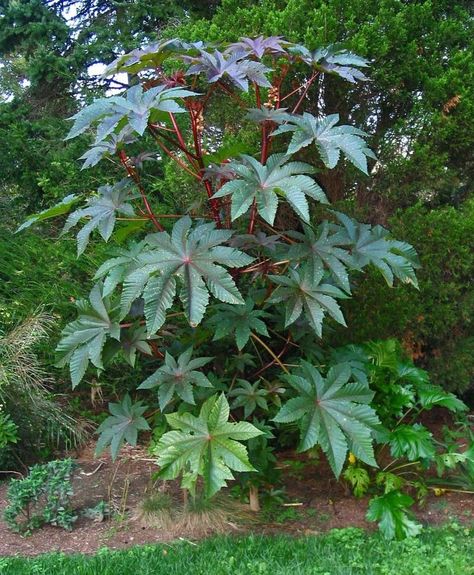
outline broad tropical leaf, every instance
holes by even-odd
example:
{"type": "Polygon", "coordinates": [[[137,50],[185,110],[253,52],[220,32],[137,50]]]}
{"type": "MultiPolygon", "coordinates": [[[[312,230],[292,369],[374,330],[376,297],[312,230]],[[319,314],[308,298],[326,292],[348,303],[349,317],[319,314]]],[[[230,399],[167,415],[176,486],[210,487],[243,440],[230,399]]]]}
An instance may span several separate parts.
{"type": "Polygon", "coordinates": [[[348,293],[351,291],[349,279],[348,270],[356,267],[350,252],[351,245],[351,241],[343,231],[335,229],[327,222],[323,222],[318,230],[319,233],[318,237],[310,226],[304,226],[304,234],[297,232],[289,232],[286,234],[300,242],[291,245],[288,251],[288,259],[293,262],[300,260],[307,263],[308,267],[312,270],[313,274],[316,273],[324,267],[328,269],[337,284],[348,293]]]}
{"type": "Polygon", "coordinates": [[[363,497],[367,493],[370,483],[370,476],[365,468],[352,465],[349,465],[344,472],[343,476],[350,484],[356,497],[363,497]]]}
{"type": "Polygon", "coordinates": [[[61,357],[57,364],[61,368],[69,363],[72,384],[74,388],[82,379],[90,362],[99,369],[103,369],[102,358],[102,350],[107,338],[120,340],[120,327],[118,319],[118,309],[113,307],[109,299],[103,296],[101,284],[96,284],[90,293],[88,302],[82,300],[77,302],[79,317],[64,328],[61,339],[56,349],[61,357]]]}
{"type": "Polygon", "coordinates": [[[303,313],[312,328],[318,336],[322,337],[322,326],[324,317],[327,313],[340,324],[346,325],[342,312],[335,298],[346,298],[345,293],[335,286],[328,283],[322,283],[324,278],[324,270],[320,269],[313,273],[311,266],[304,266],[297,270],[290,268],[289,275],[272,275],[268,277],[279,286],[267,301],[271,303],[285,302],[285,328],[297,320],[303,313]]]}
{"type": "Polygon", "coordinates": [[[274,131],[272,135],[294,132],[287,152],[288,156],[313,143],[315,143],[324,164],[329,168],[334,168],[339,160],[342,151],[346,158],[360,170],[366,174],[368,174],[367,157],[375,158],[374,153],[368,148],[364,138],[368,135],[361,130],[347,125],[336,126],[339,120],[339,115],[335,114],[320,118],[306,112],[302,115],[290,115],[287,122],[274,131]]]}
{"type": "Polygon", "coordinates": [[[297,397],[288,400],[273,420],[280,423],[300,422],[301,435],[300,450],[305,451],[318,443],[326,455],[334,474],[339,477],[349,449],[359,460],[376,467],[372,443],[372,432],[380,423],[375,411],[369,406],[374,394],[366,385],[356,382],[351,382],[351,368],[346,364],[340,364],[331,368],[326,378],[322,377],[319,371],[309,363],[302,361],[301,374],[284,376],[297,393],[297,397]]]}
{"type": "Polygon", "coordinates": [[[184,59],[192,64],[187,70],[186,75],[195,75],[205,73],[208,83],[214,83],[226,79],[243,91],[247,92],[249,87],[249,81],[263,87],[272,87],[266,76],[271,70],[261,63],[252,60],[248,60],[248,52],[242,49],[233,49],[222,52],[216,50],[212,53],[202,49],[201,48],[199,57],[191,57],[185,56],[184,59]]]}
{"type": "Polygon", "coordinates": [[[164,323],[167,311],[171,306],[176,295],[177,281],[181,284],[180,299],[183,304],[186,316],[191,325],[196,326],[202,321],[209,299],[209,292],[218,299],[227,303],[240,304],[244,302],[232,278],[223,266],[236,268],[245,266],[251,263],[253,259],[237,249],[221,245],[230,239],[233,232],[228,230],[216,230],[214,224],[199,224],[192,230],[192,220],[187,216],[175,222],[171,236],[166,231],[149,235],[146,240],[149,248],[137,256],[141,266],[125,277],[122,295],[122,316],[127,314],[133,301],[143,293],[148,333],[155,333],[164,323]]]}
{"type": "Polygon", "coordinates": [[[123,329],[121,333],[121,347],[126,360],[133,368],[135,364],[137,351],[147,355],[152,355],[152,350],[148,342],[149,339],[153,339],[147,336],[146,329],[144,326],[134,325],[126,329],[123,329]]]}
{"type": "Polygon", "coordinates": [[[300,162],[289,162],[289,157],[284,154],[274,154],[268,158],[267,163],[263,165],[251,156],[241,155],[241,162],[233,161],[227,166],[237,174],[238,178],[225,183],[213,196],[217,197],[232,196],[231,213],[232,221],[246,213],[255,200],[259,214],[267,223],[273,224],[278,206],[279,196],[284,198],[296,212],[305,222],[309,222],[309,209],[306,195],[322,203],[327,203],[327,199],[323,191],[314,180],[305,174],[314,172],[314,168],[308,164],[300,162]]]}
{"type": "Polygon", "coordinates": [[[211,396],[202,406],[198,417],[187,413],[174,413],[165,416],[173,431],[164,434],[155,448],[160,468],[158,476],[164,479],[173,479],[183,473],[183,483],[194,493],[198,476],[202,476],[204,481],[204,489],[206,497],[211,497],[225,485],[227,481],[234,478],[232,471],[245,472],[256,471],[249,462],[246,447],[238,442],[247,440],[262,434],[259,429],[247,422],[229,423],[229,406],[224,394],[211,396]]]}
{"type": "Polygon", "coordinates": [[[367,60],[335,45],[332,45],[312,51],[300,45],[290,47],[289,51],[298,56],[306,63],[324,72],[335,74],[353,83],[367,80],[367,77],[357,68],[366,67],[369,65],[367,60]]]}
{"type": "Polygon", "coordinates": [[[435,447],[433,441],[432,434],[422,424],[416,424],[412,425],[400,425],[394,428],[390,434],[389,443],[392,456],[398,458],[405,457],[410,461],[414,461],[426,459],[429,460],[433,459],[435,455],[435,447]]]}
{"type": "Polygon", "coordinates": [[[137,197],[136,193],[131,190],[129,180],[124,180],[113,186],[105,185],[98,188],[98,195],[90,198],[87,202],[87,207],[79,209],[70,214],[67,219],[62,234],[66,233],[82,219],[87,218],[88,220],[77,235],[77,243],[78,255],[83,253],[89,241],[90,235],[94,229],[97,229],[104,240],[108,241],[112,234],[115,226],[117,213],[131,218],[135,215],[134,208],[129,202],[137,197]]]}
{"type": "Polygon", "coordinates": [[[72,117],[74,123],[66,139],[70,139],[78,136],[93,125],[97,125],[95,144],[97,144],[113,133],[119,131],[127,124],[131,126],[136,133],[143,135],[153,110],[166,112],[181,113],[186,111],[175,100],[193,96],[197,93],[177,87],[169,88],[165,85],[160,85],[144,91],[140,83],[126,90],[123,96],[116,96],[99,99],[84,108],[72,117]]]}
{"type": "Polygon", "coordinates": [[[425,409],[431,409],[437,406],[444,407],[455,413],[463,412],[468,410],[468,406],[453,394],[444,390],[439,386],[423,383],[416,385],[416,391],[419,404],[425,409]]]}
{"type": "Polygon", "coordinates": [[[137,443],[138,431],[143,430],[149,430],[150,428],[143,415],[147,408],[141,401],[132,404],[131,397],[127,394],[124,398],[121,403],[109,403],[109,410],[112,415],[107,418],[99,427],[97,431],[99,437],[96,447],[96,456],[100,455],[106,447],[110,445],[112,460],[116,459],[120,449],[125,441],[135,447],[137,443]]]}
{"type": "Polygon", "coordinates": [[[382,274],[388,284],[392,287],[395,276],[405,283],[410,283],[416,287],[418,286],[415,269],[419,267],[418,257],[413,247],[407,243],[392,239],[388,231],[380,225],[372,226],[368,224],[360,223],[339,212],[334,212],[344,229],[347,239],[351,241],[351,251],[356,267],[363,268],[370,264],[375,266],[382,274]]]}
{"type": "Polygon", "coordinates": [[[387,539],[401,539],[418,535],[423,527],[412,519],[412,515],[409,511],[409,507],[413,505],[414,501],[411,497],[399,491],[392,490],[384,495],[372,499],[369,504],[369,508],[366,516],[369,521],[374,521],[378,522],[379,529],[387,539]]]}
{"type": "Polygon", "coordinates": [[[204,357],[191,359],[194,348],[190,347],[178,357],[177,361],[166,351],[164,365],[159,368],[140,385],[137,389],[150,389],[158,386],[158,396],[160,408],[163,411],[176,395],[188,404],[195,404],[193,390],[193,385],[204,387],[213,387],[208,378],[201,372],[197,370],[211,361],[212,357],[204,357]]]}
{"type": "Polygon", "coordinates": [[[74,205],[81,200],[81,197],[71,194],[67,196],[60,202],[51,207],[40,212],[29,216],[27,220],[20,225],[16,231],[17,233],[25,229],[38,222],[39,222],[68,213],[72,207],[74,205]]]}
{"type": "Polygon", "coordinates": [[[260,388],[260,380],[258,380],[253,384],[252,384],[245,380],[239,379],[235,388],[230,391],[229,396],[235,398],[232,404],[232,409],[243,407],[244,409],[244,417],[248,418],[255,410],[258,407],[266,411],[268,410],[268,405],[265,398],[268,396],[268,390],[264,388],[260,388]]]}
{"type": "Polygon", "coordinates": [[[216,314],[209,320],[209,324],[214,328],[214,341],[219,340],[231,334],[234,335],[239,351],[243,349],[254,332],[267,337],[269,336],[266,326],[262,318],[270,317],[270,314],[261,310],[254,309],[254,301],[248,297],[244,305],[233,305],[223,304],[214,307],[216,314]]]}
{"type": "Polygon", "coordinates": [[[285,47],[290,45],[290,43],[283,40],[283,37],[279,36],[274,36],[266,37],[260,36],[256,38],[240,38],[240,41],[229,45],[225,52],[232,53],[235,51],[243,51],[254,56],[260,60],[265,54],[285,54],[286,52],[285,47]]]}

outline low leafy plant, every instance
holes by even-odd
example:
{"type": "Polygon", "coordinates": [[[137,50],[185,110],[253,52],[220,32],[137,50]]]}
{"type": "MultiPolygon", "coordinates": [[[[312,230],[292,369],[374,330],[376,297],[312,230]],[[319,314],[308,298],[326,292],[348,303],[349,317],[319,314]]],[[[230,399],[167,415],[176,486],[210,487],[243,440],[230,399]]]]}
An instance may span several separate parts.
{"type": "Polygon", "coordinates": [[[75,465],[72,459],[64,459],[49,462],[43,465],[36,465],[30,468],[29,475],[22,479],[12,479],[9,485],[7,495],[7,506],[4,512],[4,518],[9,528],[19,533],[28,534],[45,524],[61,527],[68,530],[72,529],[76,517],[73,512],[70,501],[73,494],[71,482],[71,476],[75,465]]]}
{"type": "MultiPolygon", "coordinates": [[[[346,160],[368,176],[375,158],[367,143],[368,135],[354,126],[341,124],[337,114],[315,114],[302,110],[320,99],[327,75],[333,74],[351,82],[364,81],[367,61],[337,46],[311,51],[277,37],[248,39],[227,46],[164,40],[122,56],[109,66],[108,73],[132,73],[138,82],[119,95],[97,100],[74,115],[69,139],[86,132],[93,135],[92,148],[82,156],[88,168],[107,158],[123,168],[125,177],[113,185],[102,186],[81,205],[61,205],[61,212],[70,211],[64,231],[79,226],[77,248],[82,255],[93,233],[110,242],[127,229],[128,247],[121,246],[97,271],[88,301],[77,301],[78,318],[65,327],[58,349],[60,366],[69,365],[73,387],[79,384],[89,369],[100,375],[118,355],[125,353],[133,364],[139,356],[150,369],[150,376],[138,387],[154,404],[149,416],[142,400],[134,403],[130,397],[110,405],[111,415],[101,426],[98,450],[110,445],[114,459],[124,440],[135,445],[139,430],[146,430],[157,408],[162,412],[154,449],[162,479],[177,479],[195,498],[209,500],[238,473],[253,474],[259,469],[257,452],[264,453],[263,466],[271,472],[271,434],[287,434],[293,445],[298,434],[300,451],[321,447],[336,477],[340,476],[349,453],[369,467],[378,466],[373,443],[381,442],[385,406],[383,389],[369,386],[370,360],[357,365],[348,357],[321,366],[321,336],[330,326],[347,324],[339,303],[353,295],[353,277],[370,268],[379,271],[390,287],[397,280],[417,288],[418,255],[410,245],[397,240],[381,226],[362,223],[330,208],[318,175],[346,160]],[[173,162],[194,185],[182,189],[183,198],[193,191],[192,205],[177,214],[162,213],[155,175],[148,172],[144,157],[173,162]],[[224,99],[233,110],[232,121],[219,121],[212,111],[224,99]]],[[[58,212],[55,206],[29,219],[48,219],[58,212]]],[[[252,498],[258,497],[258,486],[248,481],[252,498]]],[[[409,534],[409,530],[396,528],[386,534],[409,534]]],[[[424,405],[436,403],[426,390],[424,405]]],[[[384,516],[375,509],[372,514],[385,525],[384,516]]],[[[404,452],[409,439],[405,437],[398,448],[404,452]]],[[[400,504],[406,498],[388,497],[400,504]]]]}

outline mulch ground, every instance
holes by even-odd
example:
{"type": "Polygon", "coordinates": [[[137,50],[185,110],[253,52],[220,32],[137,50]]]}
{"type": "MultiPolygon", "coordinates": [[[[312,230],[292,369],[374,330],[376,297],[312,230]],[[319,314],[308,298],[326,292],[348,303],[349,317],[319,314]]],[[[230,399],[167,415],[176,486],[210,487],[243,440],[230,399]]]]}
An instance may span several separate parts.
{"type": "MultiPolygon", "coordinates": [[[[116,549],[138,544],[153,543],[170,541],[180,535],[144,525],[138,516],[139,503],[158,486],[152,477],[157,467],[145,451],[139,448],[124,449],[122,455],[114,464],[107,455],[94,460],[92,448],[87,448],[77,458],[78,467],[73,479],[74,493],[73,505],[78,511],[78,519],[71,533],[59,528],[47,526],[26,537],[11,532],[0,518],[0,555],[34,555],[55,551],[70,553],[92,553],[103,547],[116,549]],[[84,516],[81,510],[93,507],[101,501],[107,501],[122,519],[101,520],[84,516]]],[[[247,521],[238,528],[238,532],[281,533],[300,535],[315,534],[335,528],[354,526],[373,530],[374,526],[365,520],[368,498],[356,499],[343,486],[332,478],[324,462],[302,464],[301,460],[288,454],[281,457],[282,472],[288,503],[274,506],[271,513],[263,513],[256,521],[247,521]],[[296,466],[292,461],[300,461],[296,466]]],[[[455,518],[460,522],[471,524],[474,520],[474,495],[450,492],[441,497],[429,496],[424,508],[414,510],[419,520],[426,524],[439,524],[455,518]]],[[[7,483],[0,484],[0,517],[6,504],[7,483]]],[[[179,494],[179,485],[175,482],[167,488],[179,494]]],[[[229,532],[236,533],[236,528],[233,522],[229,524],[229,532]]],[[[181,537],[190,538],[189,534],[182,532],[181,537]]]]}

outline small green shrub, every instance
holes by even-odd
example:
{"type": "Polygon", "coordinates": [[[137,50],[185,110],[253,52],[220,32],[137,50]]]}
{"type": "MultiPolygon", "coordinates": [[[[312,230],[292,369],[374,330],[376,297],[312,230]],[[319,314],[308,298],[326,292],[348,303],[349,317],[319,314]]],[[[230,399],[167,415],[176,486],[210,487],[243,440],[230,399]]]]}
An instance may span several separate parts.
{"type": "Polygon", "coordinates": [[[71,508],[70,501],[73,491],[71,483],[71,475],[75,465],[72,459],[52,461],[43,465],[36,465],[31,467],[29,475],[22,479],[15,479],[11,481],[7,495],[8,504],[4,512],[4,518],[10,529],[17,532],[28,534],[45,524],[57,526],[70,530],[76,518],[71,508]]]}

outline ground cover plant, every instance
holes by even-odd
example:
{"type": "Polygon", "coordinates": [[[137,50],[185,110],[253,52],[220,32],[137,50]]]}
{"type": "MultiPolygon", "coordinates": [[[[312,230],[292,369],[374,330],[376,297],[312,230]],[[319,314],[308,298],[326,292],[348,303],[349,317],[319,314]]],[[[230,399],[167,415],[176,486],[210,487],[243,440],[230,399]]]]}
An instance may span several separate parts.
{"type": "Polygon", "coordinates": [[[367,535],[363,530],[351,528],[334,530],[324,536],[299,538],[251,536],[235,538],[211,538],[196,544],[184,541],[167,545],[136,547],[130,550],[114,551],[103,549],[94,556],[55,554],[44,555],[36,558],[0,558],[0,572],[15,575],[45,574],[52,575],[74,572],[80,575],[103,575],[117,573],[127,575],[139,571],[145,574],[180,574],[187,571],[190,575],[217,574],[241,575],[251,573],[262,575],[273,573],[280,575],[292,573],[310,575],[388,575],[392,573],[403,575],[425,574],[430,575],[468,575],[474,572],[471,559],[473,550],[472,531],[454,524],[440,529],[427,529],[420,539],[388,542],[378,535],[367,535]]]}
{"type": "MultiPolygon", "coordinates": [[[[440,448],[427,428],[403,418],[440,406],[460,416],[466,408],[456,397],[429,383],[425,373],[404,362],[395,349],[345,349],[325,356],[321,345],[323,333],[336,324],[346,325],[339,303],[352,295],[353,279],[369,268],[377,269],[390,287],[397,281],[416,289],[417,254],[409,244],[396,240],[383,226],[362,223],[331,208],[317,175],[346,161],[368,176],[376,160],[363,130],[340,123],[338,114],[323,116],[305,111],[305,105],[317,96],[316,82],[335,74],[351,83],[366,82],[367,61],[335,44],[312,51],[275,36],[242,39],[232,44],[211,45],[166,39],[120,57],[107,68],[107,74],[126,73],[134,80],[121,95],[99,99],[76,113],[68,139],[92,132],[93,144],[83,155],[84,168],[93,168],[106,157],[124,177],[86,197],[68,196],[61,203],[30,218],[21,228],[67,213],[64,234],[77,227],[77,255],[84,253],[92,233],[107,242],[118,235],[121,243],[97,271],[88,300],[77,301],[78,318],[66,326],[57,349],[60,366],[69,365],[73,387],[95,371],[100,375],[121,356],[133,366],[141,360],[151,372],[131,395],[109,405],[110,415],[99,428],[98,454],[109,446],[114,459],[125,441],[135,446],[139,432],[153,429],[154,449],[161,479],[181,479],[182,488],[194,498],[210,499],[237,474],[264,478],[273,471],[271,438],[277,443],[284,437],[302,451],[321,449],[337,479],[343,474],[358,494],[368,491],[371,468],[381,467],[380,452],[387,446],[393,458],[420,471],[442,460],[449,470],[473,455],[440,448]],[[189,204],[178,213],[164,213],[155,178],[147,166],[163,159],[174,164],[182,179],[179,204],[189,204]]],[[[373,479],[380,492],[369,505],[368,519],[377,521],[387,538],[418,534],[421,527],[409,515],[413,491],[427,492],[423,481],[402,478],[389,464],[373,479]]],[[[249,480],[251,506],[258,509],[258,481],[249,480]]]]}

